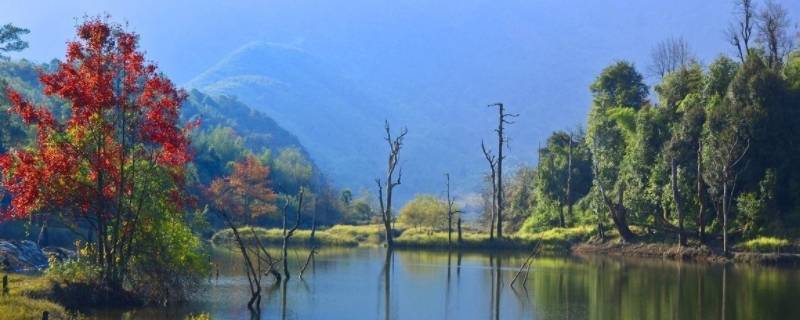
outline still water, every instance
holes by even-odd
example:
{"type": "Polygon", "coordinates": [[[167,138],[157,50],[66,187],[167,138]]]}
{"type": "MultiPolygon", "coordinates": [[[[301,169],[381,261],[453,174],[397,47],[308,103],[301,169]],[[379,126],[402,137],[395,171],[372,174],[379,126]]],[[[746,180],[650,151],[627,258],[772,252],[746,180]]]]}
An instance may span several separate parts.
{"type": "MultiPolygon", "coordinates": [[[[299,250],[290,252],[290,266],[296,271],[286,287],[274,286],[269,279],[263,293],[261,319],[800,319],[800,270],[739,265],[723,266],[670,261],[615,259],[599,257],[534,258],[524,289],[519,279],[514,287],[509,284],[527,257],[525,253],[454,252],[394,250],[387,260],[387,251],[381,248],[332,248],[320,250],[301,281],[297,276],[307,256],[307,251],[299,250]]],[[[198,295],[185,305],[166,309],[146,308],[132,311],[96,313],[92,317],[106,319],[182,319],[192,313],[207,313],[213,319],[249,319],[251,315],[245,306],[249,297],[248,284],[238,253],[217,247],[213,255],[214,263],[220,266],[220,278],[211,277],[198,295]]]]}

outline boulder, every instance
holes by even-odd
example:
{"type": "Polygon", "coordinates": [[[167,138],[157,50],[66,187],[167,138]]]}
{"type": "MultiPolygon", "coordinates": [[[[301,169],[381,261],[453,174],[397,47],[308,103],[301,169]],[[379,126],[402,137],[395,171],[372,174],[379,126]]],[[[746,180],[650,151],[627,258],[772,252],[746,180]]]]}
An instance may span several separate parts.
{"type": "Polygon", "coordinates": [[[0,240],[0,267],[3,271],[18,272],[24,272],[44,269],[48,267],[48,258],[35,242],[24,240],[18,241],[14,240],[8,241],[4,240],[0,240]]]}

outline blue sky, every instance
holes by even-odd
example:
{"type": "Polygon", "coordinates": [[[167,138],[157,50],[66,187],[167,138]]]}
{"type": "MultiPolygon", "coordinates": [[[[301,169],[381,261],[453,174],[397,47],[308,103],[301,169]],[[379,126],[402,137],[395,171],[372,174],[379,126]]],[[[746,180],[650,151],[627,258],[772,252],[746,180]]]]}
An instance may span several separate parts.
{"type": "MultiPolygon", "coordinates": [[[[142,46],[178,84],[185,82],[243,44],[255,40],[297,44],[330,56],[344,66],[362,58],[373,64],[375,59],[384,58],[410,66],[428,66],[427,55],[441,55],[448,51],[476,50],[488,57],[494,53],[480,46],[498,46],[497,42],[484,39],[507,37],[509,42],[501,43],[505,50],[528,54],[536,52],[524,42],[535,43],[541,32],[558,33],[566,45],[583,38],[581,51],[606,55],[605,60],[622,59],[645,60],[650,46],[661,38],[678,35],[686,37],[702,56],[712,56],[726,48],[720,33],[730,18],[731,1],[610,1],[384,1],[162,1],[52,1],[6,0],[0,6],[0,22],[11,22],[33,30],[29,38],[31,47],[20,55],[38,61],[63,56],[64,41],[72,38],[74,24],[83,16],[110,13],[115,20],[130,22],[130,28],[142,34],[142,46]]],[[[531,63],[532,57],[506,53],[495,55],[515,65],[531,63]]],[[[552,63],[582,58],[579,52],[565,51],[552,63]]],[[[800,1],[783,1],[795,17],[800,15],[800,1]]]]}

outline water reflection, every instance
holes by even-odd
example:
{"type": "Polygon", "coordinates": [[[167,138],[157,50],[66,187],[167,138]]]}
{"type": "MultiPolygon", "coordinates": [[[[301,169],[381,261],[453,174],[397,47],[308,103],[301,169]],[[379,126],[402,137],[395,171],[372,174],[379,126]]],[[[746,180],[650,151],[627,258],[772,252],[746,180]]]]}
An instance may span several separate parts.
{"type": "MultiPolygon", "coordinates": [[[[800,272],[796,270],[762,267],[708,265],[647,260],[623,260],[598,257],[574,258],[534,258],[525,287],[509,284],[528,256],[524,253],[428,252],[397,250],[390,252],[380,248],[356,248],[352,249],[319,249],[303,279],[295,278],[278,285],[269,280],[265,285],[260,319],[583,319],[784,319],[800,312],[800,272]]],[[[142,309],[124,312],[114,311],[92,314],[93,318],[110,319],[132,318],[141,319],[182,319],[190,313],[207,312],[214,319],[244,319],[250,316],[246,307],[248,297],[247,280],[237,254],[218,249],[214,254],[214,263],[219,266],[219,278],[204,286],[202,292],[188,304],[167,309],[142,309]]],[[[290,255],[290,268],[296,272],[305,264],[308,251],[301,250],[290,255]]]]}

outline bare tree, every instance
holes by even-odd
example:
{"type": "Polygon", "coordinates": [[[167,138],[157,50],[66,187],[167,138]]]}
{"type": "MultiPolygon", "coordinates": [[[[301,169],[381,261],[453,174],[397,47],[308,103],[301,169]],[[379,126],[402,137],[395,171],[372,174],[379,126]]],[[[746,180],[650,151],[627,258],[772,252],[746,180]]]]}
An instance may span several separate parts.
{"type": "Polygon", "coordinates": [[[729,43],[737,49],[738,55],[743,64],[749,53],[749,44],[752,34],[755,18],[755,7],[752,0],[738,0],[736,3],[736,13],[738,17],[738,21],[730,24],[726,32],[726,37],[729,43]]]}
{"type": "Polygon", "coordinates": [[[497,219],[496,230],[497,238],[502,239],[502,229],[504,202],[504,196],[502,178],[502,163],[505,158],[503,155],[503,145],[508,141],[506,136],[504,134],[504,124],[513,124],[513,122],[507,119],[517,117],[520,115],[506,113],[503,103],[496,103],[488,105],[491,107],[498,107],[498,128],[495,130],[498,136],[498,152],[496,168],[496,205],[497,209],[496,211],[497,219]]]}
{"type": "Polygon", "coordinates": [[[295,222],[291,228],[287,230],[288,208],[291,201],[287,201],[283,208],[283,212],[282,233],[283,237],[282,246],[282,257],[284,274],[286,279],[288,280],[290,276],[288,268],[288,242],[298,228],[299,227],[304,198],[305,188],[301,187],[298,193],[297,200],[297,204],[295,222]]]}
{"type": "Polygon", "coordinates": [[[394,187],[401,184],[402,172],[402,168],[398,168],[399,155],[403,142],[404,138],[407,133],[407,128],[403,128],[398,136],[393,138],[391,132],[389,122],[386,120],[385,125],[386,140],[390,147],[390,151],[388,159],[387,170],[387,177],[385,183],[386,195],[384,200],[383,190],[384,186],[380,178],[375,180],[378,187],[378,195],[383,224],[384,223],[387,247],[393,248],[393,237],[391,224],[392,220],[391,205],[392,207],[392,198],[394,187]],[[394,174],[397,169],[397,177],[395,181],[394,174]]]}
{"type": "Polygon", "coordinates": [[[446,185],[447,207],[448,229],[448,246],[452,246],[452,233],[453,229],[452,226],[452,222],[454,215],[458,215],[458,243],[460,244],[462,240],[461,227],[461,218],[460,216],[462,212],[459,210],[454,210],[454,204],[455,200],[451,197],[450,188],[450,177],[449,173],[446,173],[446,185]]]}
{"type": "Polygon", "coordinates": [[[789,33],[790,23],[786,9],[784,7],[772,0],[768,0],[763,8],[759,13],[757,17],[757,42],[763,46],[766,52],[767,64],[770,68],[778,69],[782,64],[783,59],[787,53],[791,51],[793,46],[792,38],[789,33]]]}
{"type": "Polygon", "coordinates": [[[652,75],[663,77],[667,74],[688,65],[694,58],[687,41],[680,37],[666,39],[658,43],[653,49],[651,53],[651,64],[648,69],[652,75]]]}
{"type": "Polygon", "coordinates": [[[483,141],[482,140],[481,145],[483,154],[489,165],[490,169],[490,178],[492,186],[491,200],[490,231],[490,240],[494,239],[494,232],[496,217],[496,210],[497,208],[496,203],[497,199],[496,168],[497,163],[496,158],[492,153],[491,150],[487,150],[483,141]]]}

